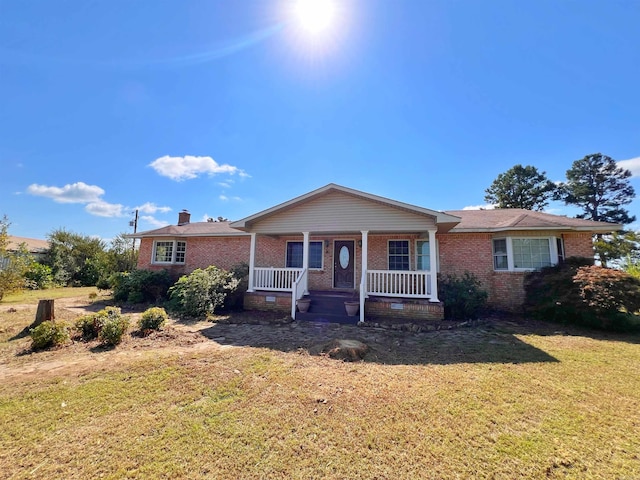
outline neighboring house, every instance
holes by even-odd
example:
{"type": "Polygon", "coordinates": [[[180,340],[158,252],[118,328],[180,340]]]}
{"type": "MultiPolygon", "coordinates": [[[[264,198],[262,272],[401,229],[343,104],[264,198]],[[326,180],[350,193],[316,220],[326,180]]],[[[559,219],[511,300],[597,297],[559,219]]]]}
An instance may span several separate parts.
{"type": "MultiPolygon", "coordinates": [[[[20,237],[9,235],[7,249],[10,252],[17,252],[23,243],[26,247],[27,251],[32,255],[35,261],[42,261],[46,255],[49,248],[49,242],[45,240],[35,239],[23,237],[20,237]]],[[[4,268],[9,259],[6,258],[0,258],[0,269],[4,268]]]]}
{"type": "Polygon", "coordinates": [[[592,234],[619,230],[621,225],[590,221],[518,209],[437,211],[400,202],[333,184],[328,185],[236,222],[210,222],[190,223],[188,211],[180,212],[178,225],[138,233],[132,236],[141,239],[138,268],[154,270],[167,269],[176,276],[212,265],[227,269],[241,263],[249,264],[249,286],[245,299],[245,308],[289,310],[295,319],[295,300],[315,291],[340,293],[351,292],[360,303],[360,321],[366,317],[385,316],[439,319],[443,317],[443,306],[437,295],[437,275],[462,274],[467,271],[477,276],[489,295],[489,305],[500,309],[515,310],[521,306],[524,298],[523,281],[526,272],[557,263],[570,256],[593,257],[592,234]]]}

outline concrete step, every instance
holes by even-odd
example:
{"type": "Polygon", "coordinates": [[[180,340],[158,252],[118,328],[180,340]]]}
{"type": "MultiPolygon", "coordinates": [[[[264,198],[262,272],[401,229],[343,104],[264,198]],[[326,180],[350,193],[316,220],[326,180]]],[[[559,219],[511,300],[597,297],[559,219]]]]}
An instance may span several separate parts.
{"type": "Polygon", "coordinates": [[[358,323],[359,319],[359,315],[351,317],[346,315],[346,313],[341,314],[319,313],[305,312],[307,313],[297,312],[296,315],[296,321],[303,321],[323,323],[331,323],[350,324],[354,325],[358,323]]]}

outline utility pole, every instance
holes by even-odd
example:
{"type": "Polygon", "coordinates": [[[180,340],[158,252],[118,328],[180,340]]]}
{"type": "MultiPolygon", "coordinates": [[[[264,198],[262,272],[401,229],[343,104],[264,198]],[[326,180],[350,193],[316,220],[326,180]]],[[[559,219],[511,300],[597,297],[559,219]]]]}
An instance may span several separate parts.
{"type": "MultiPolygon", "coordinates": [[[[134,230],[134,232],[133,230],[134,236],[137,232],[138,217],[139,213],[138,209],[135,210],[135,215],[134,220],[130,221],[128,225],[133,226],[134,230]]],[[[136,240],[137,239],[133,238],[132,250],[131,263],[131,269],[135,268],[134,262],[135,256],[135,248],[136,240]]]]}

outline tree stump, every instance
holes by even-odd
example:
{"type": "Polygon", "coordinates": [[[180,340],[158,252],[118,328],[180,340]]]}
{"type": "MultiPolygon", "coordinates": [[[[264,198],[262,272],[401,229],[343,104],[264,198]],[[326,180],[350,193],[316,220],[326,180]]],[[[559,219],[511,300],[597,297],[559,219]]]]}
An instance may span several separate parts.
{"type": "Polygon", "coordinates": [[[339,359],[346,361],[357,361],[362,360],[369,349],[369,346],[357,340],[345,339],[335,339],[322,347],[322,353],[327,354],[330,358],[339,359]]]}
{"type": "Polygon", "coordinates": [[[39,300],[35,319],[30,328],[34,328],[39,325],[43,322],[53,320],[55,319],[54,304],[54,299],[45,299],[43,300],[39,300]]]}

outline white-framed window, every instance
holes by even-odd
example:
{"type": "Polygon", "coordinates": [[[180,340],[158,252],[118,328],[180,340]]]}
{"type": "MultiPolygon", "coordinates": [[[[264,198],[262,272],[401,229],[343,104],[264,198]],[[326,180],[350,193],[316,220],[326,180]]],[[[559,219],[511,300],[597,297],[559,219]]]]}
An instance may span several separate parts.
{"type": "Polygon", "coordinates": [[[409,240],[388,240],[388,266],[389,270],[410,270],[410,265],[409,240]]]}
{"type": "Polygon", "coordinates": [[[153,263],[159,263],[174,264],[172,263],[184,264],[186,257],[186,241],[178,240],[154,240],[153,259],[153,263]]]}
{"type": "MultiPolygon", "coordinates": [[[[288,241],[286,249],[286,268],[303,268],[303,242],[295,241],[288,241]]],[[[311,241],[309,244],[309,269],[321,270],[323,267],[323,241],[311,241]]]]}
{"type": "Polygon", "coordinates": [[[416,270],[424,270],[429,271],[431,270],[430,253],[430,244],[429,240],[416,240],[416,270]]]}
{"type": "Polygon", "coordinates": [[[561,238],[551,237],[505,237],[493,239],[493,262],[495,271],[524,271],[537,270],[547,266],[555,265],[564,259],[564,246],[561,238]]]}

